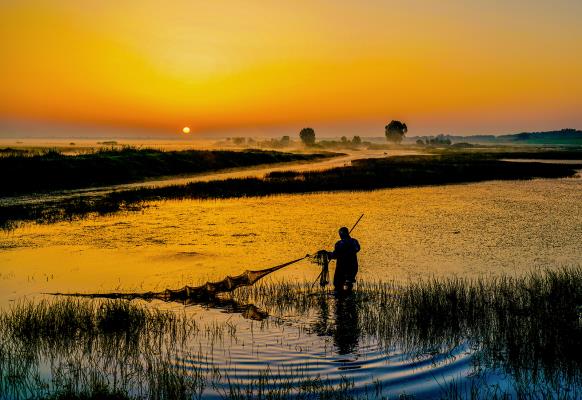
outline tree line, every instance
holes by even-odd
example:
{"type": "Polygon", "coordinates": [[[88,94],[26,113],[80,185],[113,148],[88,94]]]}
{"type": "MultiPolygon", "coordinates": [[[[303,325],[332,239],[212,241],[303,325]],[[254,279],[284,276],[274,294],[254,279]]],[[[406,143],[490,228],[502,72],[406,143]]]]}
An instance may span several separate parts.
{"type": "MultiPolygon", "coordinates": [[[[385,134],[387,141],[394,143],[401,143],[408,130],[406,124],[396,120],[392,120],[389,124],[385,126],[385,134]]],[[[315,145],[316,139],[315,129],[308,127],[301,129],[299,135],[302,142],[305,146],[311,146],[315,145]]],[[[350,144],[358,145],[362,143],[360,136],[354,136],[350,142],[346,136],[342,136],[341,141],[344,143],[352,143],[350,144]]]]}

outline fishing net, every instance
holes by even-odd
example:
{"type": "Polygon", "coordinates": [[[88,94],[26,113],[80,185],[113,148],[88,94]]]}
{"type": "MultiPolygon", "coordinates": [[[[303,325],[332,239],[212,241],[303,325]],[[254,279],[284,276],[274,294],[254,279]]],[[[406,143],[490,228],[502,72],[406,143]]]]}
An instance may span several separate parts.
{"type": "MultiPolygon", "coordinates": [[[[217,299],[218,294],[232,291],[239,287],[252,285],[265,276],[282,268],[298,262],[306,258],[321,267],[321,272],[316,280],[314,284],[318,281],[322,288],[329,284],[329,269],[330,253],[325,250],[321,250],[312,255],[307,255],[301,258],[266,269],[254,271],[248,270],[241,274],[236,276],[228,276],[223,280],[215,282],[208,282],[200,286],[185,286],[179,289],[169,289],[159,292],[124,293],[120,292],[106,293],[47,293],[55,295],[97,298],[122,299],[130,300],[135,299],[141,299],[148,300],[157,299],[165,301],[178,301],[186,303],[205,302],[217,299]]],[[[364,215],[363,213],[349,232],[351,232],[357,225],[364,215]]]]}
{"type": "Polygon", "coordinates": [[[53,295],[98,298],[121,299],[133,300],[131,299],[141,299],[148,300],[157,299],[165,301],[205,301],[215,299],[219,293],[230,292],[242,286],[250,286],[265,276],[282,268],[298,262],[306,258],[307,256],[295,260],[266,269],[254,271],[248,270],[241,274],[236,276],[228,276],[223,280],[216,282],[208,282],[200,286],[185,286],[182,288],[173,290],[169,289],[159,292],[123,293],[124,292],[102,293],[49,293],[53,295]]]}
{"type": "Polygon", "coordinates": [[[319,280],[319,283],[322,288],[329,284],[329,263],[330,259],[329,254],[326,250],[321,250],[313,255],[309,256],[310,261],[316,264],[322,268],[321,272],[316,280],[313,284],[319,280]]]}

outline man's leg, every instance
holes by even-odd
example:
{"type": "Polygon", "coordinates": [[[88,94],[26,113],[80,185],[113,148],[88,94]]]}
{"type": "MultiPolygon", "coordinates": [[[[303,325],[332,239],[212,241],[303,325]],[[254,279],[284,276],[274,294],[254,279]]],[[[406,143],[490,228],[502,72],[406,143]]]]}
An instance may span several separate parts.
{"type": "Polygon", "coordinates": [[[338,271],[336,267],[336,269],[334,275],[333,282],[334,288],[336,292],[340,292],[343,291],[343,286],[345,282],[345,276],[342,271],[338,271]]]}
{"type": "Polygon", "coordinates": [[[349,280],[346,280],[344,284],[343,289],[346,293],[351,293],[353,289],[353,282],[349,280]]]}

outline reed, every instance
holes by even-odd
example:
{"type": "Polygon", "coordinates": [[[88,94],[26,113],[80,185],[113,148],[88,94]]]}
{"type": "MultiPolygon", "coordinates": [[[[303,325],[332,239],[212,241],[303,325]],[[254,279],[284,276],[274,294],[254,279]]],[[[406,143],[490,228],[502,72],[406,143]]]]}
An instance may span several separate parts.
{"type": "Polygon", "coordinates": [[[57,150],[52,149],[44,151],[30,152],[7,151],[0,158],[0,170],[11,172],[0,176],[0,195],[9,195],[61,189],[79,188],[132,182],[157,177],[184,174],[192,174],[232,168],[296,161],[310,161],[340,155],[335,153],[325,152],[317,154],[287,153],[283,152],[256,150],[234,151],[203,150],[165,151],[153,149],[126,146],[122,147],[102,148],[94,151],[71,155],[67,155],[57,150]]]}
{"type": "Polygon", "coordinates": [[[36,302],[24,301],[14,305],[0,314],[0,398],[6,398],[95,399],[99,398],[120,399],[130,398],[189,399],[201,392],[205,382],[198,369],[179,367],[176,361],[176,353],[190,336],[195,335],[197,330],[193,320],[169,311],[162,311],[137,302],[80,300],[68,298],[53,301],[43,300],[36,302]],[[42,375],[42,366],[47,364],[51,366],[50,381],[42,375]]]}
{"type": "Polygon", "coordinates": [[[283,283],[263,283],[251,288],[240,288],[234,295],[238,302],[253,301],[267,312],[283,315],[293,309],[304,315],[315,315],[321,317],[308,329],[317,334],[331,334],[337,347],[349,352],[360,337],[374,337],[388,349],[398,347],[414,355],[440,354],[449,352],[461,344],[469,341],[475,351],[474,359],[490,368],[497,368],[514,377],[516,381],[553,382],[559,387],[558,382],[567,382],[578,388],[582,381],[582,267],[575,266],[535,271],[520,277],[504,276],[472,279],[452,278],[433,278],[405,284],[378,282],[361,282],[354,293],[346,298],[330,296],[309,284],[283,283]],[[333,324],[334,320],[342,320],[341,325],[333,324]]]}
{"type": "MultiPolygon", "coordinates": [[[[518,163],[502,161],[499,153],[452,153],[429,156],[403,156],[378,159],[365,159],[353,161],[352,165],[321,171],[299,172],[291,171],[273,172],[262,178],[244,178],[199,182],[155,188],[144,188],[118,191],[98,196],[81,196],[62,200],[0,206],[0,228],[11,229],[26,221],[45,223],[81,218],[94,214],[107,214],[123,210],[128,211],[139,210],[147,206],[148,202],[173,199],[211,199],[265,196],[287,193],[291,194],[327,191],[358,191],[400,187],[467,183],[491,180],[513,180],[539,178],[558,178],[574,176],[582,165],[523,162],[518,163]]],[[[580,159],[582,152],[575,152],[580,159]]]]}
{"type": "MultiPolygon", "coordinates": [[[[360,282],[350,296],[335,296],[308,283],[263,281],[251,287],[240,288],[220,304],[253,304],[272,316],[260,324],[289,324],[288,315],[296,315],[305,332],[331,337],[338,354],[351,354],[361,340],[376,340],[389,352],[397,348],[414,357],[442,357],[462,345],[469,345],[476,374],[474,379],[442,384],[442,397],[447,399],[468,398],[505,398],[516,395],[520,398],[578,398],[582,385],[582,266],[535,270],[525,275],[472,278],[433,278],[412,282],[360,282]],[[478,371],[495,370],[513,378],[514,388],[499,388],[479,379],[478,371]]],[[[240,381],[213,367],[212,354],[188,352],[188,358],[194,361],[186,366],[179,357],[192,342],[202,338],[213,344],[236,339],[239,331],[235,322],[197,324],[191,316],[158,309],[144,302],[81,300],[62,298],[53,301],[26,301],[15,304],[0,313],[0,398],[157,398],[161,399],[202,397],[209,385],[227,398],[259,398],[272,399],[295,398],[376,398],[382,395],[381,385],[355,389],[348,376],[339,383],[324,376],[310,375],[305,370],[266,370],[254,379],[240,381]],[[51,365],[51,381],[40,374],[40,365],[51,365]]],[[[242,312],[243,307],[232,307],[231,312],[242,312]]]]}

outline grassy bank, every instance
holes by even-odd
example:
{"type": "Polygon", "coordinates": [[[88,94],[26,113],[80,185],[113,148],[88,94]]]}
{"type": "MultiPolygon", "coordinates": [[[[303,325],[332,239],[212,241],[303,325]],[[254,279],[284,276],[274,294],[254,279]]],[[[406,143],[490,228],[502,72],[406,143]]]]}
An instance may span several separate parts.
{"type": "MultiPolygon", "coordinates": [[[[265,283],[236,291],[232,299],[242,303],[252,301],[273,315],[269,323],[289,324],[287,320],[278,320],[283,315],[316,315],[306,324],[309,334],[332,337],[335,351],[342,355],[354,351],[359,340],[378,340],[390,354],[397,347],[420,360],[452,353],[456,347],[469,343],[475,375],[467,382],[453,383],[442,388],[442,398],[505,398],[505,390],[513,391],[519,398],[578,398],[582,389],[582,326],[580,322],[582,308],[582,267],[570,267],[538,271],[522,277],[503,276],[495,278],[470,279],[452,278],[428,279],[403,285],[386,282],[360,283],[351,296],[337,298],[321,292],[307,283],[265,283]],[[480,379],[480,374],[493,370],[511,377],[516,386],[504,389],[489,386],[480,379]]],[[[267,369],[251,382],[242,383],[212,367],[209,354],[187,354],[198,362],[185,367],[180,361],[200,337],[210,337],[217,347],[227,335],[237,335],[235,321],[199,327],[188,315],[158,310],[140,302],[81,300],[68,299],[18,303],[0,313],[0,398],[198,398],[217,383],[223,382],[221,394],[226,398],[318,399],[323,398],[376,398],[382,391],[382,382],[356,390],[347,375],[339,385],[323,376],[305,374],[299,369],[292,371],[267,369]],[[41,374],[43,365],[50,365],[51,378],[41,374]]]]}
{"type": "Polygon", "coordinates": [[[555,160],[582,160],[582,146],[559,147],[539,146],[482,146],[472,145],[471,147],[457,146],[456,145],[444,147],[435,147],[427,146],[421,149],[426,152],[432,154],[480,154],[491,159],[532,159],[555,160]]]}
{"type": "Polygon", "coordinates": [[[0,207],[0,227],[10,228],[22,221],[50,222],[75,219],[93,213],[103,214],[123,210],[138,210],[148,201],[171,199],[198,199],[231,198],[251,196],[265,196],[286,193],[305,193],[327,191],[352,191],[413,186],[476,182],[490,180],[508,180],[542,178],[557,178],[573,176],[582,165],[567,165],[526,162],[515,163],[499,160],[500,156],[495,153],[459,153],[428,156],[405,156],[357,160],[350,166],[312,172],[298,172],[292,171],[274,172],[263,178],[249,178],[202,182],[156,188],[147,188],[119,191],[98,197],[78,197],[58,201],[4,206],[0,207]]]}
{"type": "Polygon", "coordinates": [[[6,195],[51,190],[77,188],[132,182],[150,178],[173,175],[199,173],[231,168],[295,161],[309,161],[335,155],[331,153],[321,154],[300,154],[258,150],[234,151],[206,151],[200,150],[164,151],[127,147],[118,149],[103,149],[90,153],[74,155],[65,155],[57,151],[49,151],[45,153],[31,155],[14,153],[0,158],[0,170],[10,172],[0,175],[0,195],[6,195]]]}

